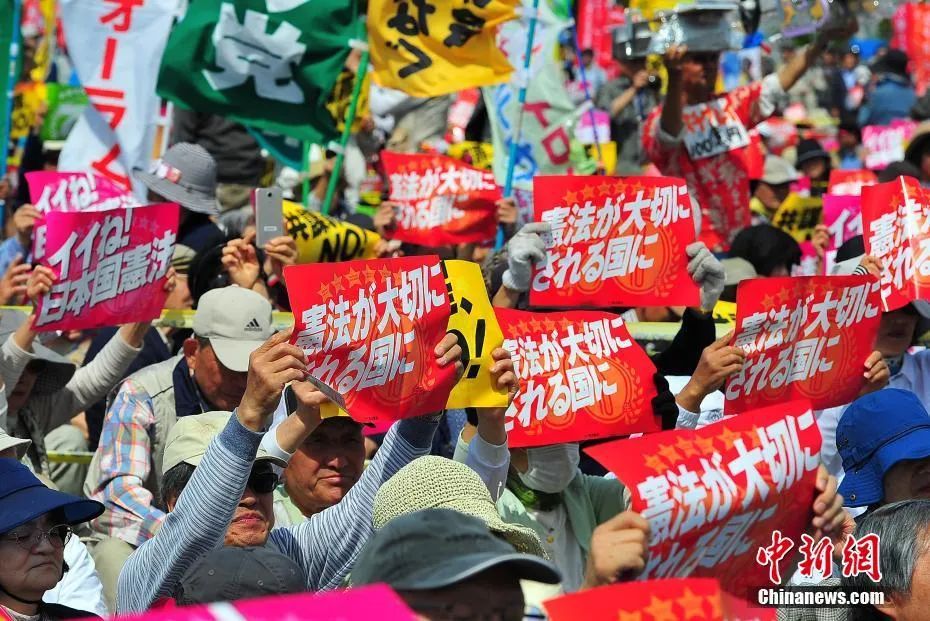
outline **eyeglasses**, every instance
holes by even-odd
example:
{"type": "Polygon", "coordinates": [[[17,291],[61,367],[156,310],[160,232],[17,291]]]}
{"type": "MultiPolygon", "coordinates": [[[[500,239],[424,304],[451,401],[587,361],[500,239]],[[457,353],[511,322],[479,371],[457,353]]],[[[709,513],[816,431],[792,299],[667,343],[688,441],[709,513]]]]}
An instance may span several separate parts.
{"type": "Polygon", "coordinates": [[[273,492],[278,483],[278,477],[275,472],[267,470],[257,471],[253,470],[248,479],[247,486],[255,492],[261,494],[265,494],[273,492]]]}
{"type": "Polygon", "coordinates": [[[1,538],[0,540],[9,541],[18,544],[22,549],[30,550],[39,544],[43,538],[47,540],[49,544],[56,548],[62,548],[66,545],[73,535],[73,531],[71,527],[67,525],[56,525],[46,531],[38,530],[34,530],[30,532],[16,533],[10,533],[1,538]]]}

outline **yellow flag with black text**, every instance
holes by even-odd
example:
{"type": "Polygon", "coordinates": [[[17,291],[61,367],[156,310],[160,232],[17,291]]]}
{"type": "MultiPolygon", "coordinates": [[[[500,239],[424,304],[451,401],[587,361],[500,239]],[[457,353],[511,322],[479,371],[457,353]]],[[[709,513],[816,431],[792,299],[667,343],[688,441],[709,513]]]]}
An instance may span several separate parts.
{"type": "Polygon", "coordinates": [[[381,0],[369,3],[368,17],[369,43],[375,79],[379,85],[400,90],[414,96],[423,97],[439,96],[469,88],[505,82],[514,70],[494,40],[498,25],[515,18],[519,0],[381,0]]]}

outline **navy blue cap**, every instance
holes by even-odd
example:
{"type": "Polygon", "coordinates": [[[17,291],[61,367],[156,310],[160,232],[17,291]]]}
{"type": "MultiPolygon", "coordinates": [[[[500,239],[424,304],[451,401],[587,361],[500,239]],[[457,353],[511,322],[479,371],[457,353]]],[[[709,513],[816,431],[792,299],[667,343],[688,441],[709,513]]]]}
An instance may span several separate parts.
{"type": "Polygon", "coordinates": [[[849,405],[839,421],[836,432],[836,442],[845,474],[838,491],[844,497],[846,506],[855,507],[866,506],[882,501],[884,494],[883,479],[888,470],[901,461],[930,458],[930,415],[917,397],[911,392],[894,388],[887,388],[859,398],[849,405]]]}
{"type": "Polygon", "coordinates": [[[54,510],[62,513],[64,524],[73,525],[94,519],[103,513],[105,507],[97,501],[84,499],[48,488],[24,465],[15,459],[7,458],[0,458],[0,533],[4,533],[54,510]]]}

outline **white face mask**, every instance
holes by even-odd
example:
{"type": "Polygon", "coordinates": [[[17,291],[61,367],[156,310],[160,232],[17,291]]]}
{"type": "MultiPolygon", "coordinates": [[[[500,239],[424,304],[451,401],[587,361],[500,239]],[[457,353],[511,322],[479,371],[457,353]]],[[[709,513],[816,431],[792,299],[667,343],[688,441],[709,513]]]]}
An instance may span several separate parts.
{"type": "Polygon", "coordinates": [[[575,442],[555,445],[530,448],[526,449],[528,460],[528,470],[524,473],[519,473],[520,480],[533,490],[546,493],[557,493],[562,492],[576,475],[580,459],[579,446],[575,442]]]}

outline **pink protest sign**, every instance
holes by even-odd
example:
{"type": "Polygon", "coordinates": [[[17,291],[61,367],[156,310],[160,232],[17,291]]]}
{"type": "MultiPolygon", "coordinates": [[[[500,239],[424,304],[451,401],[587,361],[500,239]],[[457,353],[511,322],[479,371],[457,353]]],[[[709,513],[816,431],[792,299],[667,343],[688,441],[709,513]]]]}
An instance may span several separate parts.
{"type": "Polygon", "coordinates": [[[865,153],[865,167],[872,170],[879,170],[883,169],[893,162],[903,160],[905,147],[916,129],[916,122],[909,120],[897,120],[886,126],[865,126],[862,130],[862,140],[865,153]]]}
{"type": "Polygon", "coordinates": [[[825,274],[830,275],[835,261],[836,251],[841,245],[854,236],[862,234],[861,205],[861,197],[857,195],[836,195],[827,193],[823,197],[823,210],[824,224],[828,227],[830,238],[825,255],[825,274]]]}
{"type": "Polygon", "coordinates": [[[166,297],[164,286],[174,249],[180,209],[176,204],[159,204],[152,206],[84,212],[49,212],[46,217],[47,233],[46,246],[47,254],[41,263],[56,271],[56,280],[50,291],[39,300],[34,328],[39,331],[86,329],[155,319],[159,316],[166,297]]]}
{"type": "Polygon", "coordinates": [[[379,584],[370,586],[320,594],[298,594],[184,607],[176,607],[172,604],[161,609],[155,608],[144,614],[120,617],[126,621],[224,621],[232,618],[253,621],[278,621],[284,619],[295,621],[367,621],[371,619],[390,621],[414,621],[418,618],[398,595],[386,585],[379,584]]]}
{"type": "Polygon", "coordinates": [[[31,204],[41,213],[57,212],[96,211],[136,205],[133,197],[111,181],[95,174],[79,172],[58,172],[42,171],[29,173],[25,175],[29,188],[31,204]]]}
{"type": "Polygon", "coordinates": [[[34,262],[41,260],[45,253],[46,243],[46,226],[45,215],[52,212],[68,212],[101,211],[109,209],[130,207],[136,204],[132,196],[106,178],[90,173],[40,171],[25,174],[28,185],[32,204],[42,215],[34,225],[32,253],[34,262]]]}

